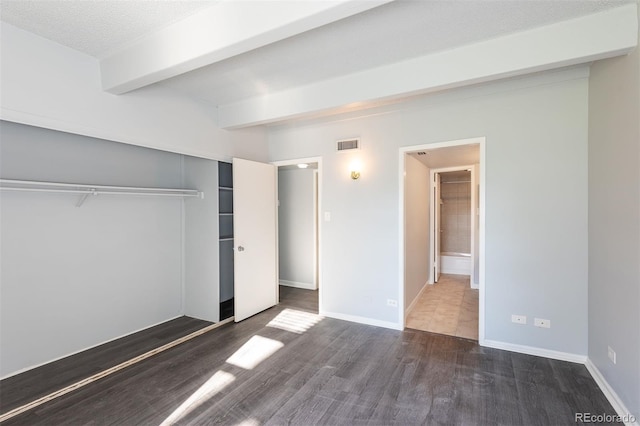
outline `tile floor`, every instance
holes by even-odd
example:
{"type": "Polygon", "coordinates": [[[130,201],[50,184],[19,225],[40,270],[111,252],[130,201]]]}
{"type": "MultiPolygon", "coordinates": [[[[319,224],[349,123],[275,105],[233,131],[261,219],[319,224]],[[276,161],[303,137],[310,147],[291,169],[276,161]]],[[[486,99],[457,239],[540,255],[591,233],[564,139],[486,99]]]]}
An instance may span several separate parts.
{"type": "Polygon", "coordinates": [[[407,317],[406,326],[408,328],[470,339],[478,340],[478,316],[479,294],[477,289],[471,289],[469,285],[469,277],[462,275],[452,275],[442,274],[438,283],[426,287],[407,317]]]}

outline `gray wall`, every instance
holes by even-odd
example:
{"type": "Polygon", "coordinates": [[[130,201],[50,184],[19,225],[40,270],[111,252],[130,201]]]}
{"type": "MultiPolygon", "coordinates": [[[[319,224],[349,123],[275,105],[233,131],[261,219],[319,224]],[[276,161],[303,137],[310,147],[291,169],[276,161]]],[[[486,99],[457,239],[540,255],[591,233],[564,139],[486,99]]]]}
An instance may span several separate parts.
{"type": "Polygon", "coordinates": [[[589,352],[589,357],[635,417],[640,420],[640,127],[640,55],[637,48],[631,55],[597,62],[591,68],[589,91],[589,352]],[[607,355],[608,345],[617,352],[617,365],[610,362],[607,355]]]}
{"type": "Polygon", "coordinates": [[[205,192],[205,199],[185,199],[184,204],[185,217],[184,226],[184,255],[185,277],[184,300],[184,314],[193,317],[215,322],[219,321],[219,303],[220,299],[219,280],[218,177],[218,165],[216,161],[191,157],[184,157],[184,188],[196,188],[205,192]]]}
{"type": "Polygon", "coordinates": [[[414,157],[405,155],[405,192],[404,196],[405,214],[405,282],[405,311],[409,307],[429,279],[429,196],[429,168],[414,157]]]}
{"type": "Polygon", "coordinates": [[[314,279],[314,246],[315,242],[314,237],[315,232],[314,219],[314,169],[303,169],[285,170],[279,169],[278,174],[278,189],[279,207],[278,211],[279,235],[279,278],[282,283],[307,288],[317,288],[314,279]]]}
{"type": "Polygon", "coordinates": [[[323,210],[331,213],[331,221],[323,223],[322,237],[323,281],[322,304],[325,314],[358,317],[375,323],[398,327],[402,313],[387,304],[387,299],[399,299],[399,182],[398,147],[483,136],[486,140],[486,339],[580,354],[587,354],[587,154],[588,82],[584,68],[563,71],[457,90],[367,112],[367,116],[345,115],[330,121],[316,120],[270,129],[269,139],[271,160],[323,156],[323,210]],[[510,318],[513,313],[552,320],[552,327],[547,329],[512,324],[510,318]],[[335,141],[354,135],[362,137],[362,150],[348,154],[335,152],[335,141]],[[361,178],[354,182],[349,178],[348,165],[357,156],[364,164],[361,178]]]}
{"type": "MultiPolygon", "coordinates": [[[[182,298],[181,251],[182,201],[174,198],[101,196],[89,198],[81,208],[74,207],[78,196],[65,194],[11,193],[2,191],[0,228],[2,236],[0,263],[1,312],[0,317],[0,377],[66,355],[180,315],[182,298]]],[[[1,178],[138,186],[181,187],[180,156],[142,148],[6,122],[0,122],[1,178]]]]}

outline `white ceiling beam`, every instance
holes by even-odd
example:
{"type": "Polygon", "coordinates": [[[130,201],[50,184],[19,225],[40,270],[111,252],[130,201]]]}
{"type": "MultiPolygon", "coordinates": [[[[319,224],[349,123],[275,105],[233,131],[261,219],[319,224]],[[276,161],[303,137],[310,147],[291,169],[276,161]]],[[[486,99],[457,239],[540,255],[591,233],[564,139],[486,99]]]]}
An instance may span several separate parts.
{"type": "Polygon", "coordinates": [[[321,82],[224,105],[218,106],[218,126],[229,129],[276,122],[282,120],[333,112],[340,109],[399,99],[408,96],[495,80],[503,78],[579,64],[624,54],[636,47],[638,40],[638,24],[636,4],[630,4],[618,8],[449,50],[321,82]]]}
{"type": "Polygon", "coordinates": [[[100,65],[103,90],[115,94],[122,94],[157,82],[252,50],[388,3],[395,0],[366,0],[282,1],[258,0],[254,1],[220,1],[214,5],[150,35],[137,40],[125,47],[101,59],[100,65]]]}

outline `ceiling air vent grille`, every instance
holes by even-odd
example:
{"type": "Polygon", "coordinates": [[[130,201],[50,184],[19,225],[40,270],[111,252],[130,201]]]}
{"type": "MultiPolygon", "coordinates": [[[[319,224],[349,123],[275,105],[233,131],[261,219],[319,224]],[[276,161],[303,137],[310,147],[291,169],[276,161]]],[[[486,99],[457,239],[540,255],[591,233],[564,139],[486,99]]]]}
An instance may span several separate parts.
{"type": "Polygon", "coordinates": [[[354,139],[350,139],[338,140],[336,143],[336,147],[338,152],[342,152],[351,150],[360,149],[360,139],[356,138],[352,138],[354,139]]]}

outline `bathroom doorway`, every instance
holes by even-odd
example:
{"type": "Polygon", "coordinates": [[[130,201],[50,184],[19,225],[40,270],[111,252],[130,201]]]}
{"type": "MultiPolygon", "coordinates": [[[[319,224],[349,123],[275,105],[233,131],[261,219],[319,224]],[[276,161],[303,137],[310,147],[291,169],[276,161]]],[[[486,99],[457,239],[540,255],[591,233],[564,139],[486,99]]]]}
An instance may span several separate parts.
{"type": "Polygon", "coordinates": [[[408,328],[482,341],[484,337],[484,253],[483,248],[484,222],[483,218],[484,178],[483,162],[484,156],[484,138],[472,139],[401,148],[401,163],[403,178],[401,183],[403,227],[402,232],[404,314],[404,324],[408,328]]]}

